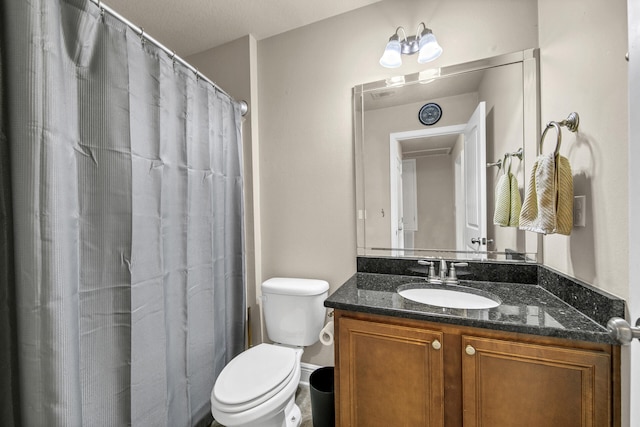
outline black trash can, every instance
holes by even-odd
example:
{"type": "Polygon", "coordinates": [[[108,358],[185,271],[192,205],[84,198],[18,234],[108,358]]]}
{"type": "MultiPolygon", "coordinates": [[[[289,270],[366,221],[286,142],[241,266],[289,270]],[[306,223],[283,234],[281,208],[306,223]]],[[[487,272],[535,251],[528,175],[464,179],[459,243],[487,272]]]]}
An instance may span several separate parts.
{"type": "Polygon", "coordinates": [[[312,372],[309,380],[313,427],[335,427],[334,384],[334,367],[321,367],[312,372]]]}

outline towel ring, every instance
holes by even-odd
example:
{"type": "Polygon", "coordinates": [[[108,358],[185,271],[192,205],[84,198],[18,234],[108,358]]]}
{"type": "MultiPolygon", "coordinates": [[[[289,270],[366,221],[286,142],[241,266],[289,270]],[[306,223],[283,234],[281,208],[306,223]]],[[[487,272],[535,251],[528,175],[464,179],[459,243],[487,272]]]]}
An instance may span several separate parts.
{"type": "Polygon", "coordinates": [[[539,152],[542,153],[542,146],[546,135],[548,130],[552,127],[556,128],[557,136],[557,140],[556,147],[554,152],[554,156],[558,156],[560,148],[562,136],[560,126],[557,122],[553,121],[552,121],[547,124],[547,125],[542,135],[539,146],[539,152]]]}

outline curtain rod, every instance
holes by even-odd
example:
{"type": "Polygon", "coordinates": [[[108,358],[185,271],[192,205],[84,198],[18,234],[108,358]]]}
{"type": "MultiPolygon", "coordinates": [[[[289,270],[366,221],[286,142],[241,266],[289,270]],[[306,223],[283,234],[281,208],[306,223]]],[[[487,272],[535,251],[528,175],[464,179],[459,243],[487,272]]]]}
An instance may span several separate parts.
{"type": "MultiPolygon", "coordinates": [[[[221,92],[230,99],[236,101],[230,95],[214,82],[201,73],[194,67],[179,56],[175,52],[170,50],[164,45],[149,35],[145,33],[143,28],[137,26],[100,0],[88,0],[97,6],[101,13],[107,12],[115,18],[122,22],[133,30],[144,42],[147,41],[151,43],[166,53],[172,60],[181,64],[191,71],[199,78],[211,84],[215,89],[221,92]]],[[[238,102],[240,103],[242,116],[246,115],[248,111],[248,103],[243,100],[238,102]]]]}

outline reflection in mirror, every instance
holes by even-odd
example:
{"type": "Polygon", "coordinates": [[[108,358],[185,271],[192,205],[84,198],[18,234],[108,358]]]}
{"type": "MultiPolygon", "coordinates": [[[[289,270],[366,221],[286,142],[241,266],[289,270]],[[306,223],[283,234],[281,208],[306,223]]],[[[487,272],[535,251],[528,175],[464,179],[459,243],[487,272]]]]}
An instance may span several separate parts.
{"type": "Polygon", "coordinates": [[[463,259],[537,260],[539,237],[514,228],[493,225],[494,187],[504,170],[486,164],[499,160],[507,153],[522,149],[525,154],[522,160],[513,157],[510,170],[517,178],[522,193],[527,159],[535,159],[538,133],[538,80],[536,50],[530,50],[357,86],[354,91],[356,162],[356,187],[358,218],[358,255],[419,257],[438,256],[463,259]],[[421,121],[419,115],[421,108],[428,103],[435,103],[441,109],[441,117],[430,117],[421,121]]]}

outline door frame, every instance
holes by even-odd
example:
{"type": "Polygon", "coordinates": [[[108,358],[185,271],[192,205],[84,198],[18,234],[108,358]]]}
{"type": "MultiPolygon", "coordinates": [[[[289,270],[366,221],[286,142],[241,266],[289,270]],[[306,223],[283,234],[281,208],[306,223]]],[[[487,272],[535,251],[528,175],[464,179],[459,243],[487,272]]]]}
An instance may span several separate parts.
{"type": "Polygon", "coordinates": [[[395,167],[395,155],[400,151],[400,143],[403,141],[428,137],[441,136],[455,134],[463,134],[466,128],[467,124],[454,125],[399,132],[389,133],[390,143],[389,147],[390,157],[390,211],[392,249],[394,240],[396,241],[394,234],[396,228],[393,221],[398,222],[401,214],[399,211],[398,206],[397,181],[393,178],[395,167]]]}
{"type": "Polygon", "coordinates": [[[390,219],[391,241],[390,247],[392,256],[404,256],[404,235],[402,223],[402,175],[402,160],[400,141],[390,142],[390,167],[389,171],[390,183],[390,219]]]}
{"type": "MultiPolygon", "coordinates": [[[[633,325],[640,316],[640,263],[637,262],[640,257],[640,224],[632,219],[640,217],[640,189],[637,185],[640,179],[640,169],[630,166],[640,164],[640,123],[637,119],[640,115],[640,3],[636,0],[628,0],[627,4],[628,22],[628,45],[629,49],[628,78],[629,103],[628,114],[629,130],[628,153],[628,191],[629,213],[628,236],[629,234],[628,275],[629,279],[628,308],[629,321],[633,325]]],[[[633,422],[640,420],[640,406],[631,402],[640,402],[640,344],[639,340],[633,340],[630,346],[623,348],[622,383],[622,411],[623,425],[631,426],[633,422]]]]}

